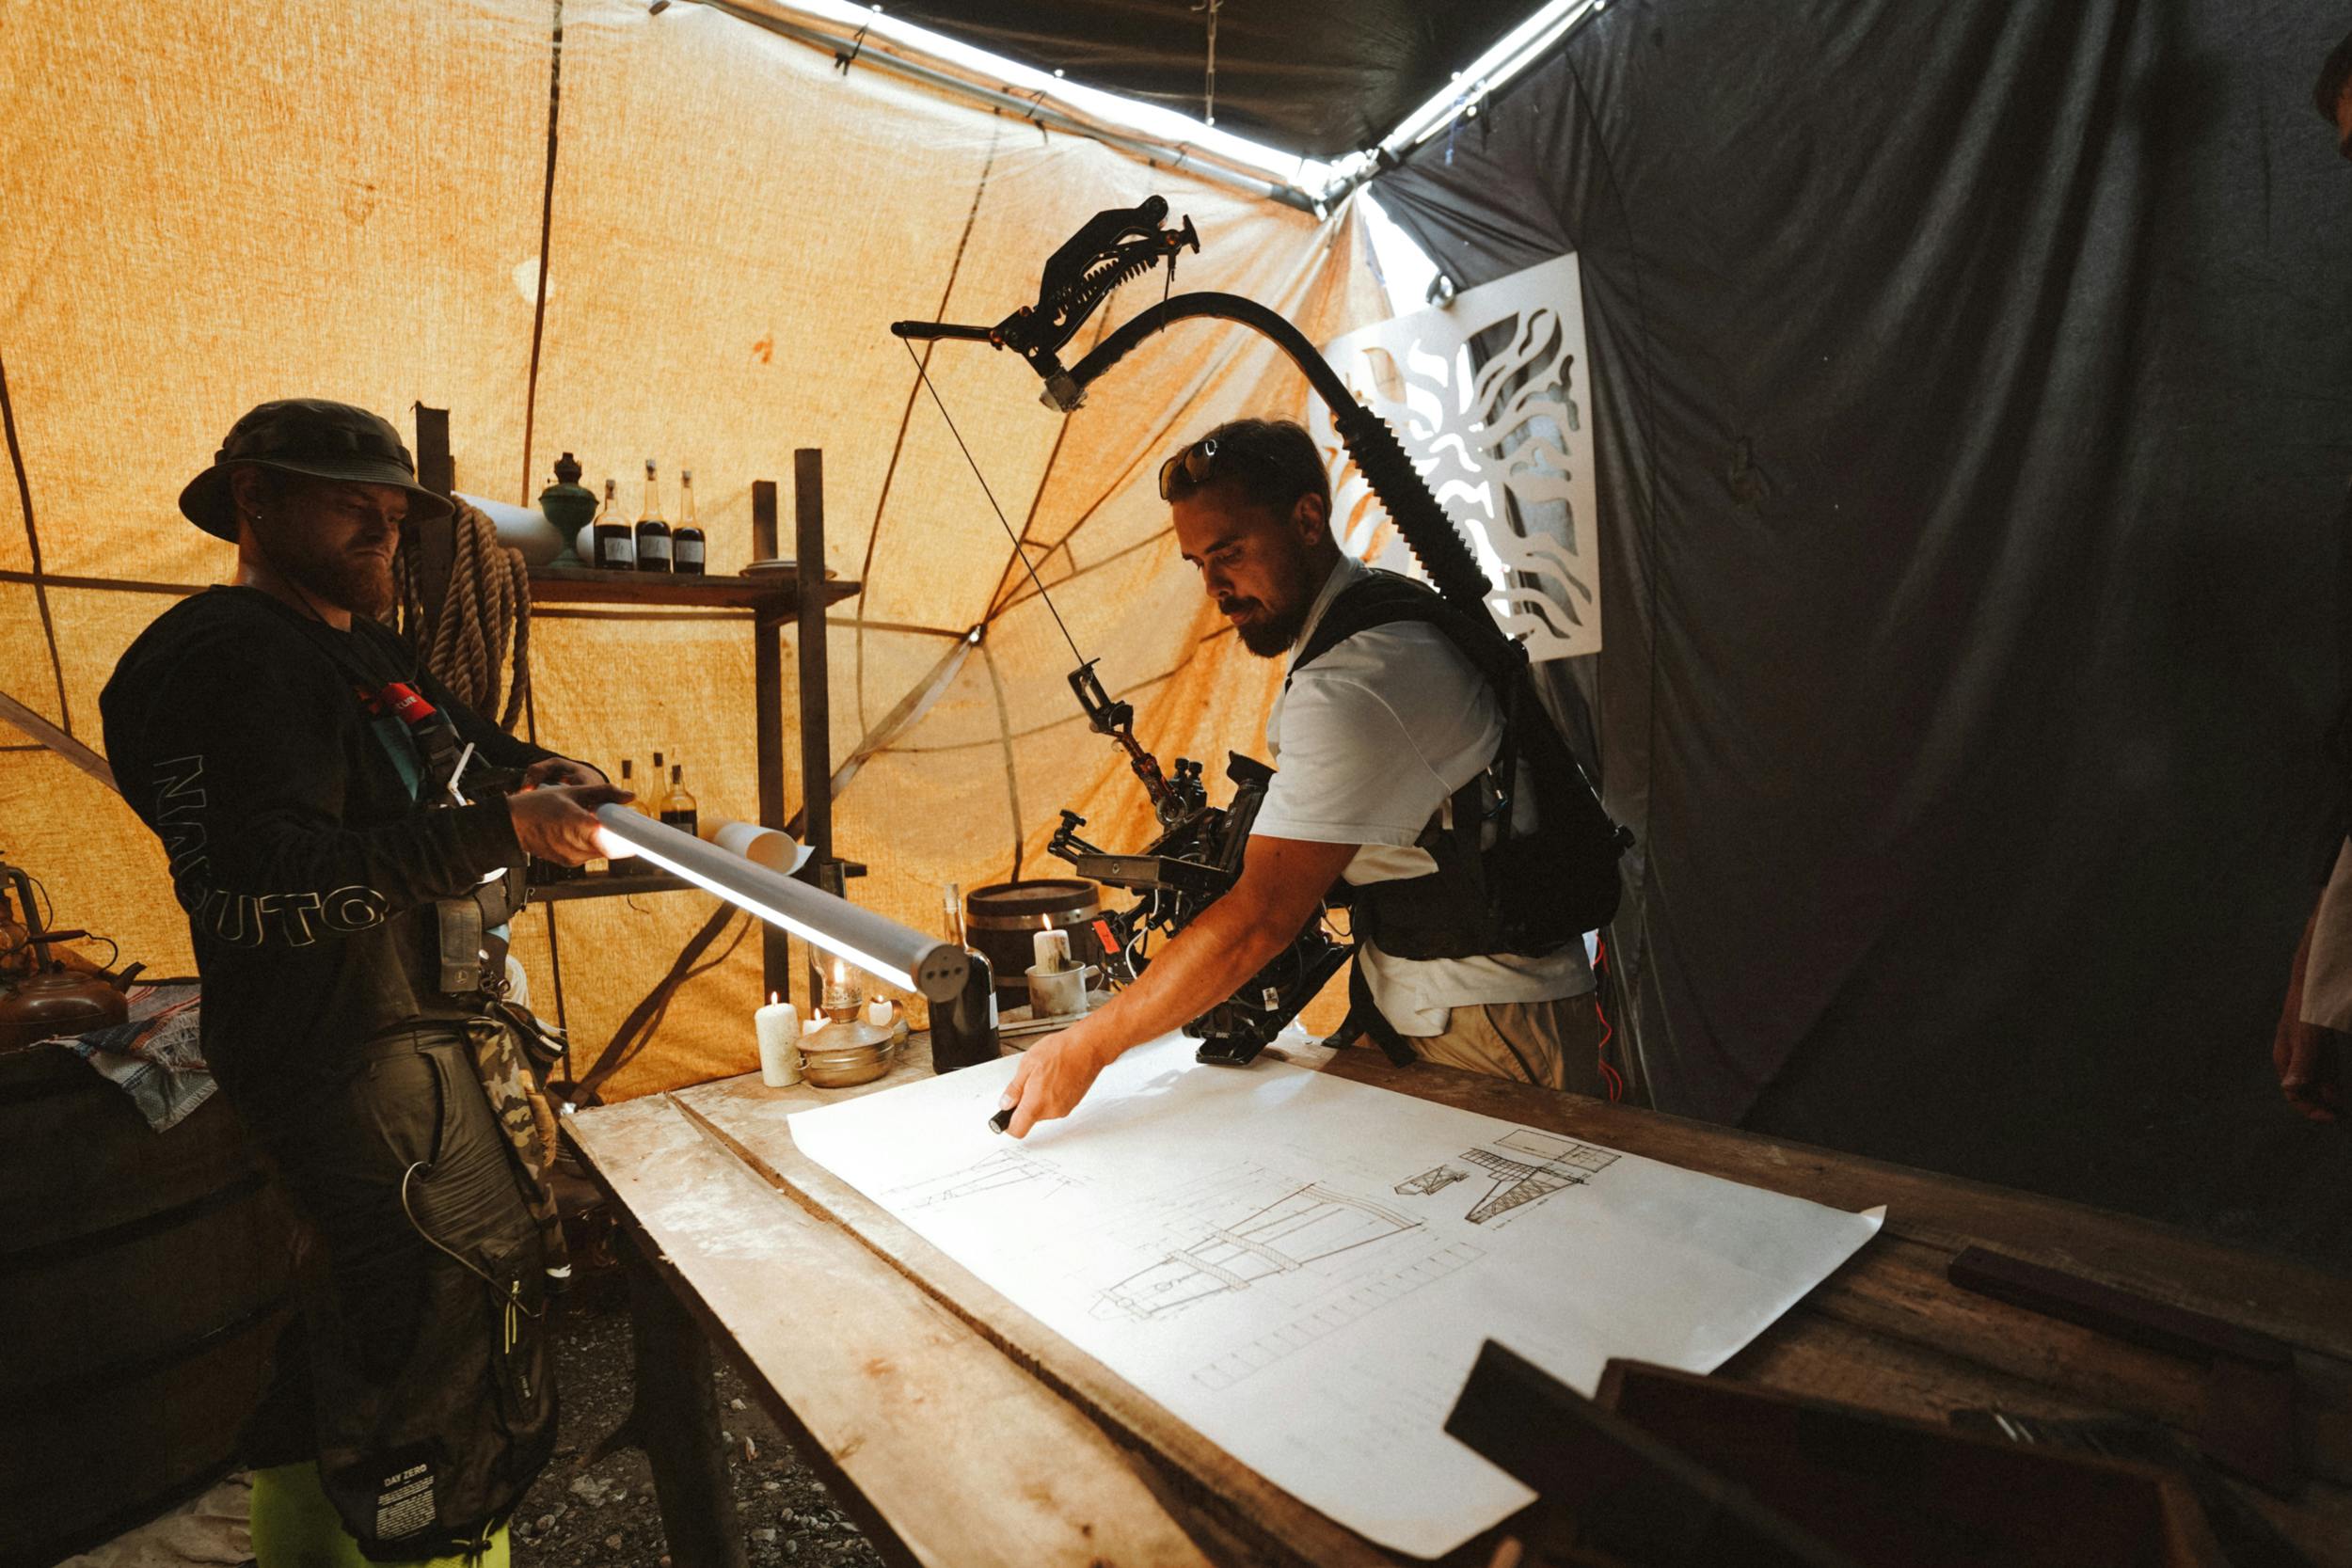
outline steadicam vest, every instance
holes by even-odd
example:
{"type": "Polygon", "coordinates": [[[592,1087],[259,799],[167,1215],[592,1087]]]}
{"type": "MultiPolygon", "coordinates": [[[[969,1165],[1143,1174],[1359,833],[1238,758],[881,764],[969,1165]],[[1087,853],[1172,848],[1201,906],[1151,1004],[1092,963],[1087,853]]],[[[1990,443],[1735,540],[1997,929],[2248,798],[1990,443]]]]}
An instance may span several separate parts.
{"type": "Polygon", "coordinates": [[[1471,664],[1496,693],[1504,724],[1495,757],[1435,814],[1415,843],[1436,862],[1428,875],[1341,888],[1353,913],[1353,932],[1392,958],[1421,959],[1551,953],[1607,924],[1622,896],[1618,863],[1632,835],[1608,816],[1573,753],[1534,695],[1525,652],[1484,617],[1466,617],[1426,586],[1394,574],[1376,570],[1334,598],[1293,662],[1291,678],[1348,637],[1382,626],[1411,621],[1434,626],[1471,664]],[[1511,832],[1522,760],[1534,793],[1535,826],[1523,835],[1511,832]]]}

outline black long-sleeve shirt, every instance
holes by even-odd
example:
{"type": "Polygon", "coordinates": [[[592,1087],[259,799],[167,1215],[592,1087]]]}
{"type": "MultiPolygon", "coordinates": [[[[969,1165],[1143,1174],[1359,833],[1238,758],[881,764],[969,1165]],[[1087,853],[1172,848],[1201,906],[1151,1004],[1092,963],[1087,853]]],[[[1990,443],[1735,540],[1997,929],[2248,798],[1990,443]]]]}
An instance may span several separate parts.
{"type": "Polygon", "coordinates": [[[439,994],[436,900],[463,895],[522,855],[504,802],[421,809],[394,754],[412,744],[399,720],[367,713],[359,690],[404,680],[447,715],[488,767],[520,768],[553,754],[516,739],[457,705],[386,627],[361,618],[342,633],[253,588],[215,588],[183,602],[156,620],[125,653],[100,699],[108,755],[124,796],[167,848],[174,891],[188,915],[204,990],[202,1032],[209,1061],[240,1097],[294,1088],[294,1080],[347,1067],[366,1040],[406,1022],[465,1015],[439,994]]]}

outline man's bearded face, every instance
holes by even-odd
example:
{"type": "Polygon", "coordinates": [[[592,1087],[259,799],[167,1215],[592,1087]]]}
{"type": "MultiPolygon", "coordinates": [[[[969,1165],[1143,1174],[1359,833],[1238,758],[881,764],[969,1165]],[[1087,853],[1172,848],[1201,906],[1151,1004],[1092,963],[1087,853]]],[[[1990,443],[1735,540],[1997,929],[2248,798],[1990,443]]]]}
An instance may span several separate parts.
{"type": "Polygon", "coordinates": [[[390,609],[395,598],[391,563],[409,499],[398,486],[292,477],[281,482],[252,525],[271,566],[309,594],[358,615],[379,616],[390,609]]]}
{"type": "MultiPolygon", "coordinates": [[[[1214,483],[1171,504],[1173,525],[1184,558],[1200,570],[1204,590],[1234,626],[1245,647],[1261,657],[1280,657],[1296,640],[1322,582],[1312,564],[1310,536],[1321,531],[1320,515],[1311,530],[1302,526],[1297,507],[1286,512],[1248,499],[1234,483],[1214,483]]],[[[1311,508],[1311,501],[1303,497],[1298,506],[1311,508]]]]}

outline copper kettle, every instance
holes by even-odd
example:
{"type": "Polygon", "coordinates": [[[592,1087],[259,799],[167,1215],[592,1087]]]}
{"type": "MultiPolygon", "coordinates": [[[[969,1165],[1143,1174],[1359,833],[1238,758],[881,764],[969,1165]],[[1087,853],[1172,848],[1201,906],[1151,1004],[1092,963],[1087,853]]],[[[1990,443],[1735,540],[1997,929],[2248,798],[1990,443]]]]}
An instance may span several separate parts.
{"type": "MultiPolygon", "coordinates": [[[[128,1022],[128,1001],[121,990],[96,974],[70,971],[54,964],[0,990],[0,1050],[14,1049],[57,1036],[72,1036],[128,1022]]],[[[42,943],[81,933],[43,933],[42,943]]]]}

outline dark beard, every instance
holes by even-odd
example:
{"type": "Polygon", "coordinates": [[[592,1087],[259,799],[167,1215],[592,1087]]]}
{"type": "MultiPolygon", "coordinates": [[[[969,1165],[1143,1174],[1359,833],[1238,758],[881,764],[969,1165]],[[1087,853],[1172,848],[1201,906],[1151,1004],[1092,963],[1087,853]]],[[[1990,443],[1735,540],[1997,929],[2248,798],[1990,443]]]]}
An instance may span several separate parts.
{"type": "Polygon", "coordinates": [[[389,565],[379,564],[374,558],[344,557],[301,561],[295,580],[302,589],[354,614],[379,619],[393,607],[395,595],[393,578],[389,565]]]}
{"type": "Polygon", "coordinates": [[[1295,641],[1306,621],[1311,606],[1310,602],[1303,598],[1287,611],[1271,615],[1237,628],[1240,640],[1250,653],[1263,658],[1279,657],[1288,651],[1295,641]]]}

